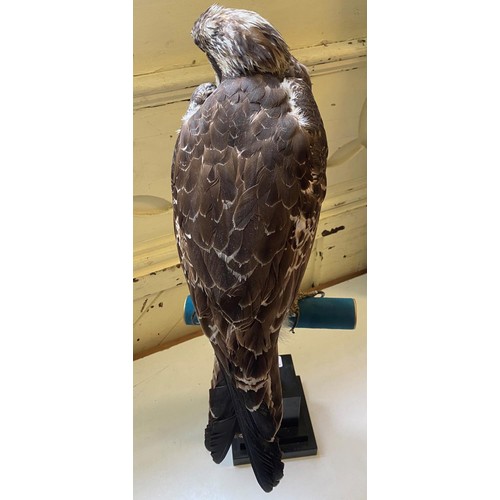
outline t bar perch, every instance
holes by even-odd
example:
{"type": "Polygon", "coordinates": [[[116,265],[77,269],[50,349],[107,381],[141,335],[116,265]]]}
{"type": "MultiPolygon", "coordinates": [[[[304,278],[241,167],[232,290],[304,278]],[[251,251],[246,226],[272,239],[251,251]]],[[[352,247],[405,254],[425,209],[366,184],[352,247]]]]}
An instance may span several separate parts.
{"type": "MultiPolygon", "coordinates": [[[[317,455],[317,445],[300,377],[296,375],[291,355],[280,355],[280,377],[283,399],[283,419],[279,430],[277,434],[283,459],[317,455]]],[[[324,297],[324,292],[314,292],[299,296],[297,313],[292,313],[288,318],[291,329],[298,328],[333,329],[354,330],[356,325],[356,304],[353,298],[330,298],[324,297]]],[[[233,465],[239,465],[251,463],[243,438],[236,435],[232,443],[233,465]]],[[[191,297],[187,296],[184,306],[184,320],[187,325],[200,325],[191,297]]]]}
{"type": "MultiPolygon", "coordinates": [[[[354,299],[350,298],[330,298],[322,296],[308,296],[298,300],[298,314],[293,314],[288,317],[292,328],[335,329],[341,329],[350,330],[355,329],[356,323],[356,304],[354,299]]],[[[200,325],[191,297],[187,296],[184,306],[184,321],[186,325],[200,325]]]]}

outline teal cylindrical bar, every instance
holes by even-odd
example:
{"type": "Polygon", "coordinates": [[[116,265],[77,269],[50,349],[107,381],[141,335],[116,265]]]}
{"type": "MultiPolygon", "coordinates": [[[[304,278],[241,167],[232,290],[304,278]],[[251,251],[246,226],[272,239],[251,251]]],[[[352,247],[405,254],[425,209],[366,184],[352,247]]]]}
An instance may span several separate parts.
{"type": "MultiPolygon", "coordinates": [[[[355,300],[351,298],[308,297],[303,299],[299,300],[299,314],[297,323],[294,328],[350,329],[354,329],[356,325],[356,309],[355,300]]],[[[187,296],[184,307],[184,321],[186,325],[200,325],[191,297],[187,296]]],[[[289,318],[292,325],[295,321],[295,316],[289,318]]]]}
{"type": "Polygon", "coordinates": [[[200,325],[194,306],[193,302],[190,295],[188,295],[185,301],[184,306],[184,321],[186,325],[200,325]]]}
{"type": "Polygon", "coordinates": [[[354,329],[356,325],[356,310],[355,299],[349,298],[307,297],[299,301],[299,312],[298,321],[296,327],[301,328],[346,329],[354,329]]]}

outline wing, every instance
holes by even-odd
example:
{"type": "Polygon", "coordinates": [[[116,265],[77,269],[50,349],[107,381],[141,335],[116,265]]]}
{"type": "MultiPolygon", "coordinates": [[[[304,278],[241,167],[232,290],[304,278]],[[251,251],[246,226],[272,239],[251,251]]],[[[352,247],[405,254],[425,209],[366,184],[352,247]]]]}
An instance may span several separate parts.
{"type": "MultiPolygon", "coordinates": [[[[319,114],[307,111],[309,128],[302,128],[290,108],[289,94],[275,77],[257,76],[224,81],[193,116],[182,127],[178,141],[172,169],[173,197],[176,231],[180,252],[199,317],[211,319],[216,312],[242,330],[258,317],[268,316],[271,303],[279,320],[271,323],[278,326],[296,291],[299,276],[294,271],[300,268],[314,235],[320,204],[324,196],[324,165],[326,157],[326,144],[319,114]],[[209,304],[217,304],[217,311],[212,310],[209,304]]],[[[253,339],[241,339],[244,346],[258,354],[270,342],[264,334],[253,339]]],[[[315,107],[311,96],[309,107],[315,107]]]]}
{"type": "MultiPolygon", "coordinates": [[[[234,415],[247,443],[256,443],[254,450],[249,449],[252,466],[263,489],[274,486],[281,477],[279,449],[275,437],[282,418],[282,401],[277,358],[277,340],[282,323],[298,291],[314,240],[321,203],[325,194],[326,139],[320,116],[307,83],[299,79],[291,79],[283,83],[271,75],[257,75],[225,80],[183,124],[176,146],[172,168],[172,188],[175,229],[179,253],[192,298],[204,332],[212,343],[222,376],[215,377],[211,388],[222,387],[234,405],[228,409],[212,412],[212,422],[233,419],[222,433],[234,433],[234,415]]],[[[228,443],[217,433],[216,455],[220,458],[228,443]]]]}

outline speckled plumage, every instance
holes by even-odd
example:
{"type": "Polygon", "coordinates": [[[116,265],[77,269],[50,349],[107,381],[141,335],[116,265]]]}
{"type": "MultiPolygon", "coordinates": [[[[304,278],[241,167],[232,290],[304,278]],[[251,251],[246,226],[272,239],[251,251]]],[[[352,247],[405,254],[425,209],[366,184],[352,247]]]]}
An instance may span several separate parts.
{"type": "Polygon", "coordinates": [[[291,54],[281,36],[269,23],[255,13],[212,6],[196,22],[192,32],[195,43],[207,54],[216,74],[217,85],[203,84],[194,92],[176,143],[172,166],[172,193],[175,231],[180,258],[200,323],[215,352],[214,372],[210,394],[210,410],[205,442],[215,461],[220,462],[227,452],[236,431],[243,434],[258,482],[266,492],[277,485],[283,474],[283,465],[276,435],[282,419],[282,398],[278,364],[278,337],[281,326],[297,294],[311,251],[326,187],[327,142],[321,118],[311,91],[311,82],[306,70],[291,54]]]}

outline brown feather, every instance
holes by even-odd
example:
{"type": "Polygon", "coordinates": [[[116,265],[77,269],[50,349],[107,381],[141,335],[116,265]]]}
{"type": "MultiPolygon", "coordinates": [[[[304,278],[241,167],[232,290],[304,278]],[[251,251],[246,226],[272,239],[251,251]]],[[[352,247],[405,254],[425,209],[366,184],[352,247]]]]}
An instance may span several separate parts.
{"type": "Polygon", "coordinates": [[[292,57],[279,34],[262,19],[245,34],[242,11],[213,7],[202,15],[192,31],[195,41],[208,55],[221,81],[217,87],[205,84],[195,91],[177,141],[172,164],[172,189],[175,229],[180,259],[203,331],[210,338],[216,357],[210,402],[214,409],[210,415],[205,442],[215,460],[220,461],[228,450],[229,435],[239,427],[249,447],[250,458],[259,483],[268,492],[279,482],[283,468],[276,436],[282,417],[282,399],[277,356],[279,330],[297,294],[313,244],[326,184],[325,174],[327,151],[326,137],[320,115],[311,92],[310,80],[303,66],[292,57]],[[207,38],[214,25],[226,36],[239,37],[232,46],[227,44],[220,47],[233,48],[232,59],[221,59],[213,49],[214,40],[207,38]],[[231,33],[224,30],[232,21],[234,29],[231,33]]]}

